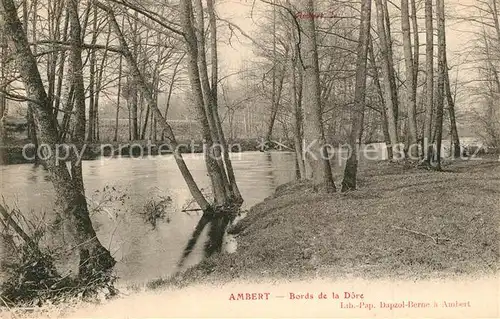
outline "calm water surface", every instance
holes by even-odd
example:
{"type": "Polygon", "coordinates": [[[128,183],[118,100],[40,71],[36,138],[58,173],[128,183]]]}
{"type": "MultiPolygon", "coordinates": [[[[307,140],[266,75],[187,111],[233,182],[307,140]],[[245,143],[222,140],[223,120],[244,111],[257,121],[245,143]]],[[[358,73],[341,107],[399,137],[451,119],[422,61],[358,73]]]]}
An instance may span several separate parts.
{"type": "MultiPolygon", "coordinates": [[[[127,158],[106,159],[83,162],[83,172],[86,191],[90,207],[103,207],[91,216],[101,242],[109,247],[118,262],[115,268],[119,277],[129,283],[139,283],[171,274],[174,270],[181,253],[201,215],[197,212],[189,213],[181,212],[182,207],[192,199],[172,156],[162,156],[139,159],[127,158]],[[168,210],[168,219],[160,220],[156,228],[145,222],[140,213],[149,199],[158,199],[168,196],[173,200],[168,210]],[[117,192],[111,191],[113,195],[127,194],[124,204],[106,201],[102,191],[106,186],[115,188],[117,192]]],[[[244,208],[249,208],[272,194],[276,187],[295,179],[295,165],[293,153],[277,152],[265,153],[257,152],[231,153],[237,180],[245,201],[244,208]]],[[[18,165],[0,166],[1,188],[2,194],[9,205],[15,204],[23,211],[33,210],[37,216],[45,215],[49,217],[53,215],[54,191],[45,171],[40,167],[24,164],[18,165]]],[[[202,154],[190,154],[184,157],[194,177],[202,188],[208,188],[209,182],[202,154]]],[[[201,244],[188,260],[188,265],[198,262],[201,257],[201,244]]]]}

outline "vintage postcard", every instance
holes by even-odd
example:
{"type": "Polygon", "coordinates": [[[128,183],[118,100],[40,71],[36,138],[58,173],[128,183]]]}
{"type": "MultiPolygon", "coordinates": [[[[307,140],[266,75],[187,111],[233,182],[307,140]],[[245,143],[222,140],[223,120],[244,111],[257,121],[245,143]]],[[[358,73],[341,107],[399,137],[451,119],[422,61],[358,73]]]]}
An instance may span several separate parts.
{"type": "Polygon", "coordinates": [[[500,249],[500,0],[83,0],[0,0],[0,318],[425,318],[500,318],[500,279],[498,271],[500,249]]]}

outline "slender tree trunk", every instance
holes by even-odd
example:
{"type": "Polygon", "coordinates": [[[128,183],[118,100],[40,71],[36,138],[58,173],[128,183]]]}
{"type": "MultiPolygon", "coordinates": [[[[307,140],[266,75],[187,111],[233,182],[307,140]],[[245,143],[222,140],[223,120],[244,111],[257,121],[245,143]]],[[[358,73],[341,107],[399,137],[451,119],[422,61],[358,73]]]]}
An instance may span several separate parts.
{"type": "MultiPolygon", "coordinates": [[[[280,106],[283,86],[286,70],[285,66],[287,61],[284,61],[284,65],[283,65],[280,73],[280,77],[278,81],[276,81],[276,74],[273,74],[273,84],[274,90],[273,88],[272,108],[271,113],[270,120],[267,131],[265,141],[270,142],[271,140],[274,127],[277,117],[280,106]]],[[[285,60],[286,60],[288,56],[288,50],[285,53],[285,60]]]]}
{"type": "MultiPolygon", "coordinates": [[[[410,151],[409,155],[413,158],[417,158],[418,154],[416,112],[416,88],[414,63],[411,40],[409,7],[408,0],[401,0],[401,9],[402,23],[401,21],[403,36],[404,55],[406,70],[406,94],[407,100],[408,130],[408,145],[405,147],[410,151]]],[[[414,32],[418,32],[418,30],[414,30],[414,32]]]]}
{"type": "MultiPolygon", "coordinates": [[[[137,83],[135,83],[135,79],[131,78],[130,84],[130,101],[129,101],[131,116],[131,140],[139,140],[138,112],[138,100],[137,83]]],[[[134,59],[137,60],[138,58],[139,37],[138,32],[138,14],[135,15],[135,20],[133,28],[133,51],[134,59]]]]}
{"type": "MultiPolygon", "coordinates": [[[[302,131],[303,129],[302,116],[303,118],[302,111],[301,100],[300,96],[302,89],[301,84],[301,79],[297,80],[297,63],[299,52],[295,48],[295,52],[291,60],[291,64],[290,68],[291,70],[292,84],[291,89],[292,103],[294,110],[294,140],[296,160],[297,165],[298,173],[297,175],[298,179],[306,179],[306,175],[302,146],[303,135],[302,131]]],[[[295,47],[295,38],[292,33],[291,41],[293,46],[295,47]]],[[[303,76],[299,71],[299,77],[303,76]]],[[[299,68],[300,71],[300,65],[299,68]]]]}
{"type": "MultiPolygon", "coordinates": [[[[48,19],[47,23],[48,25],[49,37],[54,41],[60,41],[61,30],[60,27],[60,23],[63,11],[63,7],[61,2],[56,2],[53,4],[49,0],[48,7],[48,19]]],[[[53,52],[47,55],[47,71],[48,93],[49,102],[53,106],[55,101],[56,79],[57,64],[59,59],[59,51],[56,50],[56,46],[54,43],[52,46],[53,52]]]]}
{"type": "MultiPolygon", "coordinates": [[[[35,145],[35,149],[38,149],[38,140],[37,135],[36,126],[33,114],[33,103],[27,102],[27,131],[28,139],[35,145]]],[[[32,15],[31,20],[32,24],[32,28],[31,32],[33,45],[32,50],[33,54],[37,54],[37,47],[36,43],[37,39],[36,34],[37,36],[37,24],[38,18],[37,14],[38,6],[38,0],[33,0],[31,4],[32,6],[32,15]]],[[[27,4],[27,0],[23,1],[23,29],[27,38],[29,30],[28,25],[30,19],[27,4]]],[[[39,154],[35,154],[35,162],[38,163],[39,162],[38,155],[39,154]]]]}
{"type": "MultiPolygon", "coordinates": [[[[170,107],[170,103],[173,90],[177,74],[178,74],[178,68],[183,59],[184,59],[185,53],[184,53],[175,65],[172,75],[167,95],[167,99],[164,114],[165,120],[168,116],[168,112],[170,107]]],[[[164,140],[164,133],[166,133],[162,130],[161,140],[164,140]]]]}
{"type": "Polygon", "coordinates": [[[277,66],[276,51],[276,7],[274,4],[275,1],[273,0],[272,10],[273,16],[272,14],[273,23],[272,34],[273,38],[272,65],[272,82],[271,105],[271,113],[268,126],[266,133],[265,139],[265,143],[269,142],[271,141],[274,125],[276,118],[278,105],[277,101],[276,92],[276,70],[277,66]]]}
{"type": "MultiPolygon", "coordinates": [[[[119,61],[118,80],[117,105],[116,104],[115,122],[115,126],[113,142],[118,140],[119,118],[119,113],[121,105],[122,85],[123,62],[123,57],[120,53],[119,61]]],[[[122,18],[122,27],[123,29],[124,22],[124,18],[122,18]]]]}
{"type": "Polygon", "coordinates": [[[184,16],[183,26],[189,36],[191,29],[194,36],[191,40],[187,39],[188,51],[188,55],[191,59],[188,60],[188,72],[193,92],[197,96],[198,92],[202,97],[198,105],[199,110],[198,117],[202,124],[204,136],[206,134],[205,140],[207,148],[206,156],[207,168],[212,177],[212,187],[214,191],[214,196],[221,205],[228,205],[231,193],[229,181],[225,171],[224,164],[222,157],[221,142],[219,138],[214,111],[216,101],[212,93],[212,89],[210,86],[205,49],[205,32],[204,14],[201,0],[195,0],[195,8],[197,19],[194,18],[191,0],[188,0],[183,4],[186,5],[184,13],[190,12],[189,20],[185,19],[189,16],[184,16]],[[196,56],[189,55],[196,53],[196,56]],[[197,26],[197,31],[195,28],[195,23],[197,26]],[[212,167],[212,162],[216,164],[212,167]],[[192,64],[196,61],[196,65],[192,64]],[[207,126],[204,126],[205,121],[207,126]]]}
{"type": "Polygon", "coordinates": [[[150,114],[150,110],[148,106],[146,106],[146,111],[143,124],[142,125],[141,133],[140,138],[142,140],[144,140],[146,136],[146,132],[149,121],[150,114]]]}
{"type": "MultiPolygon", "coordinates": [[[[388,123],[388,119],[385,100],[383,91],[380,82],[378,69],[373,48],[373,44],[372,37],[370,37],[369,50],[369,54],[374,74],[373,75],[374,82],[380,99],[381,105],[382,128],[384,136],[384,141],[387,146],[391,145],[391,141],[389,133],[388,123]]],[[[393,159],[392,147],[387,147],[387,153],[388,159],[393,159]]]]}
{"type": "MultiPolygon", "coordinates": [[[[148,126],[150,114],[146,102],[146,112],[144,112],[145,102],[144,93],[139,90],[139,109],[138,124],[139,130],[138,134],[140,139],[143,140],[146,138],[146,131],[148,126]],[[143,114],[145,115],[143,118],[143,114]]],[[[143,49],[138,54],[137,61],[138,61],[141,74],[146,74],[147,68],[147,60],[148,58],[147,53],[147,49],[149,45],[149,39],[150,41],[149,32],[149,28],[146,32],[145,37],[144,44],[139,40],[139,49],[143,49]]],[[[150,83],[153,85],[155,79],[152,79],[150,83]]],[[[154,89],[152,85],[151,90],[154,89]]],[[[153,94],[154,97],[154,91],[153,94]]]]}
{"type": "Polygon", "coordinates": [[[411,17],[413,33],[413,55],[414,69],[413,67],[414,73],[414,84],[415,96],[417,91],[418,83],[419,68],[420,54],[420,43],[418,23],[417,9],[416,4],[416,0],[411,0],[411,17]]]}
{"type": "MultiPolygon", "coordinates": [[[[57,76],[58,80],[55,94],[56,98],[54,102],[54,118],[57,124],[58,122],[58,116],[59,108],[61,104],[61,97],[63,88],[64,76],[64,71],[66,59],[66,52],[62,51],[60,60],[59,65],[58,74],[57,76]]],[[[69,18],[67,13],[64,23],[63,32],[63,41],[66,42],[68,37],[69,18]]]]}
{"type": "Polygon", "coordinates": [[[70,129],[71,112],[73,111],[74,103],[74,98],[73,100],[74,94],[73,95],[74,90],[74,86],[71,82],[70,84],[69,82],[67,90],[66,88],[65,100],[64,113],[59,132],[59,142],[63,143],[65,141],[70,129]]]}
{"type": "Polygon", "coordinates": [[[445,74],[444,75],[445,95],[446,93],[447,104],[449,113],[450,123],[452,154],[454,158],[459,158],[461,155],[460,139],[459,138],[456,120],[455,108],[455,104],[451,90],[450,80],[449,77],[449,73],[446,56],[445,55],[444,70],[445,74]]]}
{"type": "Polygon", "coordinates": [[[425,0],[425,14],[426,36],[426,101],[424,127],[424,139],[423,143],[424,147],[424,162],[429,166],[431,162],[433,146],[432,134],[434,101],[434,39],[433,16],[433,5],[432,0],[425,0]]]}
{"type": "Polygon", "coordinates": [[[357,142],[363,128],[363,116],[365,107],[367,66],[368,51],[370,35],[371,21],[371,0],[363,0],[361,4],[361,18],[358,45],[357,48],[356,79],[354,99],[354,104],[351,110],[351,130],[349,138],[349,142],[351,153],[346,163],[343,178],[341,191],[344,192],[356,189],[357,170],[358,162],[358,151],[357,142]]]}
{"type": "MultiPolygon", "coordinates": [[[[414,77],[413,81],[414,85],[414,93],[415,99],[417,96],[417,91],[419,84],[418,84],[420,65],[419,60],[420,62],[420,41],[418,23],[416,0],[410,0],[411,10],[411,15],[413,34],[413,51],[414,77]]],[[[419,130],[418,127],[418,118],[416,113],[415,115],[416,139],[417,145],[419,140],[418,135],[419,130]]],[[[422,147],[421,154],[414,154],[417,155],[423,155],[425,152],[422,147]]],[[[413,146],[418,150],[418,145],[413,146]]]]}
{"type": "MultiPolygon", "coordinates": [[[[106,37],[106,47],[104,50],[103,56],[100,63],[99,68],[96,72],[95,96],[94,100],[93,115],[94,122],[93,126],[94,128],[94,132],[93,141],[100,141],[99,130],[99,106],[100,96],[102,88],[102,84],[103,76],[108,57],[109,50],[107,48],[110,43],[110,38],[111,32],[110,29],[106,37]]],[[[97,6],[96,9],[97,12],[97,6]]],[[[97,58],[96,61],[97,64],[97,58]]]]}
{"type": "MultiPolygon", "coordinates": [[[[96,75],[97,71],[96,62],[96,54],[95,49],[92,49],[90,53],[89,66],[90,70],[89,79],[89,98],[88,119],[88,123],[87,142],[94,142],[95,132],[94,134],[95,126],[95,111],[96,107],[95,102],[96,98],[96,94],[95,90],[96,86],[96,75]]],[[[93,16],[92,35],[92,39],[91,43],[96,44],[98,35],[97,24],[98,11],[96,5],[93,5],[93,16]]]]}
{"type": "Polygon", "coordinates": [[[399,143],[397,129],[397,121],[395,116],[395,112],[393,87],[391,83],[391,62],[389,48],[389,43],[387,40],[385,27],[384,10],[382,0],[375,0],[376,5],[378,34],[379,34],[382,58],[382,72],[386,107],[386,111],[388,122],[388,131],[390,138],[390,145],[387,145],[388,150],[388,154],[394,154],[392,159],[399,159],[394,156],[397,153],[399,157],[399,143]]]}
{"type": "Polygon", "coordinates": [[[398,90],[398,86],[396,82],[396,75],[393,50],[393,44],[390,19],[388,7],[388,0],[383,0],[382,4],[382,8],[384,20],[385,28],[385,37],[387,45],[386,55],[389,62],[389,78],[392,89],[391,91],[394,111],[393,112],[396,125],[396,132],[398,132],[399,109],[398,90]]]}
{"type": "MultiPolygon", "coordinates": [[[[302,35],[302,57],[304,72],[303,95],[303,99],[305,114],[304,132],[306,168],[308,177],[312,177],[314,186],[317,190],[327,192],[336,192],[330,164],[325,147],[326,142],[322,120],[322,113],[320,95],[320,85],[318,56],[315,29],[315,19],[300,19],[302,35]]],[[[315,11],[313,0],[300,1],[300,5],[301,12],[305,12],[313,16],[315,11]]]]}
{"type": "MultiPolygon", "coordinates": [[[[161,35],[159,32],[156,39],[158,45],[156,53],[156,59],[155,66],[153,72],[153,87],[154,93],[155,103],[158,104],[158,98],[160,87],[160,70],[159,70],[161,62],[163,55],[162,49],[159,45],[161,42],[161,35]]],[[[157,124],[152,111],[151,116],[149,137],[150,141],[152,139],[156,141],[156,128],[157,124]]]]}
{"type": "Polygon", "coordinates": [[[441,171],[441,156],[442,134],[443,122],[444,96],[444,92],[446,60],[445,26],[444,0],[436,0],[436,5],[438,36],[438,76],[437,85],[436,108],[436,120],[435,124],[436,138],[436,169],[441,171]]]}
{"type": "Polygon", "coordinates": [[[219,140],[222,146],[224,162],[229,182],[232,201],[239,204],[243,203],[243,199],[236,181],[233,167],[229,155],[229,149],[222,126],[222,123],[218,109],[218,64],[217,41],[217,34],[216,19],[213,0],[207,0],[207,8],[209,13],[211,50],[211,85],[212,91],[211,93],[213,101],[213,112],[219,140]]]}

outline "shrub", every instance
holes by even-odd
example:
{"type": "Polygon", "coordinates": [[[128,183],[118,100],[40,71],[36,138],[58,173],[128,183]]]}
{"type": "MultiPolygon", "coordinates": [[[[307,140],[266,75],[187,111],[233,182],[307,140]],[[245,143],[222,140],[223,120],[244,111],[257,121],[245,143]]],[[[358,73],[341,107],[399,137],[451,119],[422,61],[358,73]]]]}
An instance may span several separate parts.
{"type": "Polygon", "coordinates": [[[171,198],[167,196],[167,197],[160,196],[156,200],[155,198],[148,200],[145,205],[144,210],[140,212],[146,222],[152,225],[153,229],[155,229],[159,220],[166,220],[167,223],[170,222],[170,218],[168,215],[168,210],[170,207],[172,202],[171,198]]]}
{"type": "Polygon", "coordinates": [[[90,278],[81,279],[77,277],[71,277],[71,272],[66,275],[62,276],[55,266],[55,256],[60,255],[57,249],[50,249],[41,244],[46,237],[51,226],[43,221],[38,225],[28,221],[20,211],[16,209],[10,210],[0,204],[0,234],[3,241],[3,248],[8,251],[9,258],[1,262],[0,269],[7,275],[5,279],[0,285],[0,302],[1,306],[18,307],[40,306],[47,302],[55,304],[77,298],[91,299],[100,296],[108,297],[117,293],[113,286],[116,278],[110,274],[104,274],[100,273],[90,278]]]}

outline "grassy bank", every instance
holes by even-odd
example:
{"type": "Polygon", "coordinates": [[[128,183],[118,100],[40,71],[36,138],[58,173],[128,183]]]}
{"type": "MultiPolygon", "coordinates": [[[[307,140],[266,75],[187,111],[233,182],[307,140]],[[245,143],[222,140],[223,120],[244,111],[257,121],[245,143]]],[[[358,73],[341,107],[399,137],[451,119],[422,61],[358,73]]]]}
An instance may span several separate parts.
{"type": "MultiPolygon", "coordinates": [[[[45,306],[28,313],[19,309],[21,316],[36,317],[59,316],[90,307],[90,311],[113,309],[113,305],[123,305],[153,303],[157,300],[170,300],[178,287],[212,284],[219,286],[231,282],[281,282],[285,280],[317,279],[342,280],[349,283],[353,278],[414,280],[440,278],[497,276],[500,237],[499,233],[500,197],[500,162],[496,159],[476,161],[456,161],[445,166],[445,172],[435,172],[417,168],[410,163],[371,162],[360,166],[359,191],[342,194],[323,195],[315,193],[307,183],[291,183],[279,187],[273,195],[251,209],[246,217],[231,231],[237,236],[238,248],[234,254],[224,254],[207,259],[183,273],[172,278],[155,280],[147,284],[148,289],[164,288],[158,292],[144,291],[141,286],[125,290],[119,299],[94,307],[77,300],[72,304],[45,306]]],[[[187,290],[183,289],[179,294],[184,295],[187,290]]],[[[226,295],[219,300],[227,300],[226,295]]]]}
{"type": "Polygon", "coordinates": [[[456,161],[446,166],[444,172],[427,171],[404,163],[373,162],[361,168],[359,190],[344,194],[322,195],[314,193],[307,183],[293,183],[279,187],[274,195],[251,209],[247,216],[234,231],[237,235],[238,249],[234,254],[208,259],[179,277],[151,282],[151,288],[166,284],[183,285],[195,282],[223,282],[241,279],[291,279],[309,277],[347,278],[356,277],[371,279],[377,278],[416,279],[470,275],[496,274],[499,253],[500,177],[500,163],[495,159],[476,161],[456,161]]]}

